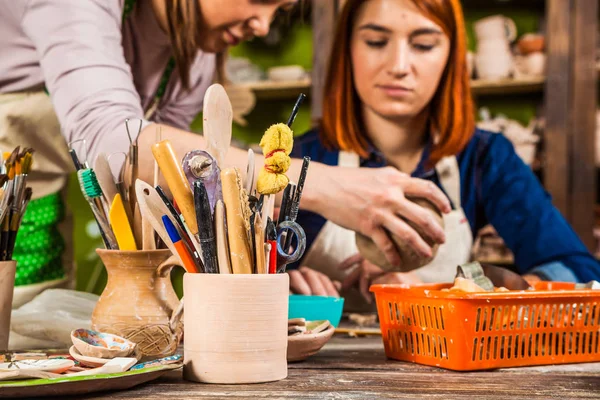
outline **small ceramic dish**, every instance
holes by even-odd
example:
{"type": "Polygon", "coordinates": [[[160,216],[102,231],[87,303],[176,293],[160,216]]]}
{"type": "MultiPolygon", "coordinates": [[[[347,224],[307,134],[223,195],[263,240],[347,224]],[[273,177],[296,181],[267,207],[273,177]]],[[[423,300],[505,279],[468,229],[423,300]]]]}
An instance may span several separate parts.
{"type": "Polygon", "coordinates": [[[308,333],[304,333],[288,336],[287,361],[292,362],[302,361],[315,354],[331,339],[335,331],[335,327],[330,324],[328,328],[316,334],[308,333]]]}
{"type": "Polygon", "coordinates": [[[117,357],[126,357],[134,353],[136,344],[124,338],[111,334],[98,332],[86,329],[78,329],[71,332],[71,338],[74,345],[82,356],[109,359],[117,357]]]}
{"type": "Polygon", "coordinates": [[[69,350],[69,354],[82,365],[88,367],[96,368],[102,366],[112,359],[107,358],[103,358],[83,356],[74,345],[69,350]]]}
{"type": "Polygon", "coordinates": [[[68,370],[74,366],[74,361],[67,359],[45,359],[41,360],[22,360],[11,363],[10,362],[0,363],[0,370],[4,370],[8,371],[16,369],[32,370],[57,373],[61,373],[68,370]]]}

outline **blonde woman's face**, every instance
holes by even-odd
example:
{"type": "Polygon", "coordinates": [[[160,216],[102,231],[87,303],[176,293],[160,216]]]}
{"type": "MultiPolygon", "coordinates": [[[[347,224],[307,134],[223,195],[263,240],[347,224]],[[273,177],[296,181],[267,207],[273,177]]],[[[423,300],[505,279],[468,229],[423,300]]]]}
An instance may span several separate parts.
{"type": "Polygon", "coordinates": [[[299,0],[198,0],[200,6],[203,30],[199,34],[201,49],[208,52],[217,52],[225,50],[229,46],[234,46],[243,41],[249,40],[256,36],[264,36],[268,34],[270,25],[277,11],[291,9],[299,0]]]}
{"type": "Polygon", "coordinates": [[[423,15],[410,0],[368,0],[361,6],[352,30],[351,47],[351,55],[354,85],[366,111],[373,112],[386,118],[409,118],[418,115],[429,103],[433,97],[439,84],[449,56],[450,44],[449,38],[437,24],[423,15]]]}

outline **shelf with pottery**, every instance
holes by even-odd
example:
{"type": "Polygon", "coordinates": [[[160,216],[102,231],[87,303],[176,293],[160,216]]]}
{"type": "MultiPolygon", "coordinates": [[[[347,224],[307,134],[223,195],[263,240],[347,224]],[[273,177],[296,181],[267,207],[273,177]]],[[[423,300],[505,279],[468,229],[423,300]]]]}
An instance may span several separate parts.
{"type": "MultiPolygon", "coordinates": [[[[305,79],[298,81],[261,81],[244,83],[231,85],[230,88],[252,91],[257,100],[295,99],[301,93],[309,94],[311,90],[311,79],[305,79]]],[[[471,80],[471,86],[474,94],[495,94],[518,93],[531,93],[543,91],[545,80],[544,76],[513,79],[487,80],[483,79],[471,80]]]]}

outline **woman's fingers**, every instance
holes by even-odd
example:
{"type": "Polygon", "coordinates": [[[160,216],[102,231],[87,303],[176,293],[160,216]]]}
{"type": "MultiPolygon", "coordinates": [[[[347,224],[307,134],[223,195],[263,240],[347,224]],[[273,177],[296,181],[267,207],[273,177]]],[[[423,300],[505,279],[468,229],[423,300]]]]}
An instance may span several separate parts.
{"type": "Polygon", "coordinates": [[[358,286],[358,282],[360,278],[362,272],[362,268],[360,267],[353,270],[352,271],[348,276],[346,276],[341,285],[342,290],[347,290],[353,287],[358,286]]]}
{"type": "Polygon", "coordinates": [[[338,269],[341,270],[347,270],[355,266],[363,261],[363,256],[359,253],[349,257],[343,261],[338,265],[338,269]]]}
{"type": "MultiPolygon", "coordinates": [[[[432,248],[413,228],[404,221],[398,218],[391,218],[386,222],[385,226],[390,232],[399,238],[403,242],[407,244],[418,253],[427,258],[432,256],[432,248]]],[[[375,241],[375,236],[373,236],[373,240],[375,241]]]]}
{"type": "Polygon", "coordinates": [[[317,272],[317,276],[319,277],[324,288],[327,296],[335,297],[339,297],[339,295],[338,291],[329,277],[322,273],[317,272]]]}
{"type": "Polygon", "coordinates": [[[430,201],[443,213],[447,213],[451,211],[451,206],[449,200],[440,188],[436,184],[431,181],[417,178],[410,178],[403,186],[403,190],[406,197],[419,197],[424,198],[430,201]]]}
{"type": "Polygon", "coordinates": [[[422,229],[426,235],[438,243],[444,243],[445,239],[445,234],[443,228],[435,218],[432,213],[423,207],[407,199],[406,199],[400,203],[400,208],[399,213],[407,219],[411,221],[422,229]]]}
{"type": "Polygon", "coordinates": [[[297,270],[291,270],[287,272],[290,279],[290,287],[293,293],[305,295],[311,295],[312,293],[311,289],[309,285],[301,272],[297,270]]]}
{"type": "MultiPolygon", "coordinates": [[[[401,259],[396,247],[386,232],[381,228],[374,231],[370,236],[372,240],[382,252],[390,264],[397,266],[401,266],[401,259]]],[[[392,227],[391,232],[402,238],[409,237],[408,230],[412,230],[417,237],[419,235],[404,222],[398,218],[392,218],[388,221],[388,225],[392,227]],[[398,228],[399,224],[404,224],[407,228],[398,228]]],[[[425,242],[421,239],[422,242],[427,246],[425,242]]],[[[415,237],[413,240],[417,240],[415,237]]]]}

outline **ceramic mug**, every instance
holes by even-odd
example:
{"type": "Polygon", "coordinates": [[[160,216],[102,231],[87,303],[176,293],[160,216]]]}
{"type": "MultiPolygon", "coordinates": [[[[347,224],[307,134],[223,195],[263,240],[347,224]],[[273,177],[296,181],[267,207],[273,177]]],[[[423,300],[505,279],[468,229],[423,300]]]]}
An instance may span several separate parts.
{"type": "Polygon", "coordinates": [[[477,72],[478,78],[491,80],[508,78],[513,73],[514,67],[514,63],[512,55],[508,52],[486,52],[482,53],[478,52],[475,57],[475,67],[477,72]]]}
{"type": "Polygon", "coordinates": [[[186,273],[184,277],[184,378],[191,381],[207,383],[232,384],[257,383],[281,380],[287,377],[287,332],[289,285],[289,278],[287,274],[194,274],[186,273]]]}
{"type": "Polygon", "coordinates": [[[474,24],[474,28],[478,41],[493,39],[502,39],[511,42],[515,40],[517,36],[517,28],[515,22],[511,19],[502,15],[494,15],[479,20],[474,24]]]}
{"type": "Polygon", "coordinates": [[[5,261],[0,263],[0,351],[7,350],[9,341],[10,325],[14,287],[16,268],[16,261],[5,261]]]}

